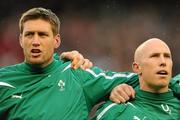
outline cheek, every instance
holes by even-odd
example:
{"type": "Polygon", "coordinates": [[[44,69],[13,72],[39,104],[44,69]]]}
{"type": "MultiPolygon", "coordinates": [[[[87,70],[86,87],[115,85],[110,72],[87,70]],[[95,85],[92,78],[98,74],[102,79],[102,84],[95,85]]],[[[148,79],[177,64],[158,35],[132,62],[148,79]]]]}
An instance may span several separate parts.
{"type": "Polygon", "coordinates": [[[23,39],[21,42],[23,48],[28,47],[28,46],[30,43],[29,44],[30,40],[23,39]]]}
{"type": "Polygon", "coordinates": [[[51,43],[47,43],[45,47],[47,55],[48,54],[53,54],[54,50],[54,46],[52,42],[51,43]]]}
{"type": "Polygon", "coordinates": [[[169,65],[172,70],[173,64],[172,60],[169,64],[169,65]]]}
{"type": "Polygon", "coordinates": [[[54,49],[54,44],[51,42],[47,43],[46,46],[47,50],[51,51],[52,50],[54,49]]]}
{"type": "Polygon", "coordinates": [[[142,67],[142,73],[145,73],[143,74],[149,75],[153,73],[155,66],[154,66],[151,64],[143,64],[142,67]]]}
{"type": "Polygon", "coordinates": [[[55,51],[54,50],[57,46],[57,42],[52,38],[54,40],[49,40],[46,44],[47,48],[51,51],[55,51]]]}

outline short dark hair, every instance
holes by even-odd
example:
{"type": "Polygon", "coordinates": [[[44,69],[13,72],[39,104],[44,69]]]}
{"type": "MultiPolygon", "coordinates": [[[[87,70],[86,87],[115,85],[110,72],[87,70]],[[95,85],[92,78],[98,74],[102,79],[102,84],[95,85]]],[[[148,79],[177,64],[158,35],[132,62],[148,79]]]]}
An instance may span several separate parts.
{"type": "Polygon", "coordinates": [[[53,34],[55,35],[59,34],[60,26],[60,21],[58,17],[57,17],[55,13],[53,13],[50,9],[46,9],[41,7],[36,7],[38,8],[34,8],[30,9],[27,11],[23,13],[19,21],[19,25],[20,33],[22,34],[24,26],[24,23],[29,20],[33,20],[40,19],[47,21],[51,24],[53,34]]]}

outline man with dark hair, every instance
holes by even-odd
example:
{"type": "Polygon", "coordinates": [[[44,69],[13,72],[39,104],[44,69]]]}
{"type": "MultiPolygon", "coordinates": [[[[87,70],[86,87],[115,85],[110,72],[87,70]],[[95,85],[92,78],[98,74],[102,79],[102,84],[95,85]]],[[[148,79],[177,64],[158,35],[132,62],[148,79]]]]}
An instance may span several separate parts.
{"type": "Polygon", "coordinates": [[[65,62],[61,60],[57,60],[53,58],[54,50],[60,46],[61,41],[59,32],[60,24],[58,17],[50,10],[37,7],[39,8],[33,8],[25,12],[20,19],[19,24],[20,34],[19,41],[24,53],[24,62],[18,64],[5,67],[0,69],[0,119],[11,120],[19,119],[28,120],[83,120],[88,118],[88,114],[94,104],[95,104],[103,97],[110,93],[111,89],[121,83],[129,83],[130,85],[136,83],[137,79],[137,75],[133,73],[118,73],[107,71],[106,72],[99,68],[95,67],[85,70],[79,69],[75,70],[71,69],[71,62],[65,62]]]}

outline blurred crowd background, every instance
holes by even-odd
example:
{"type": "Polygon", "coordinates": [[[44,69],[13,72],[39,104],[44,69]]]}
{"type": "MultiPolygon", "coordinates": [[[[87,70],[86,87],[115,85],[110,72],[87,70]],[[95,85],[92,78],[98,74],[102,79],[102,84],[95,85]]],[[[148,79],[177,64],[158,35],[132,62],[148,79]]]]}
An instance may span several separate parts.
{"type": "Polygon", "coordinates": [[[180,4],[178,0],[174,1],[161,0],[155,1],[146,0],[142,1],[130,0],[123,1],[119,0],[25,0],[1,0],[0,5],[0,67],[17,63],[23,61],[23,56],[18,39],[19,35],[18,22],[19,18],[23,12],[33,7],[44,7],[50,9],[58,15],[61,21],[61,28],[60,32],[62,41],[61,47],[56,51],[60,53],[64,51],[77,50],[84,55],[84,57],[88,58],[96,65],[106,70],[121,71],[131,71],[131,64],[133,61],[133,57],[134,51],[138,45],[149,38],[156,37],[165,41],[170,47],[172,51],[174,63],[174,67],[173,69],[174,75],[180,72],[180,56],[177,51],[180,51],[180,4]]]}

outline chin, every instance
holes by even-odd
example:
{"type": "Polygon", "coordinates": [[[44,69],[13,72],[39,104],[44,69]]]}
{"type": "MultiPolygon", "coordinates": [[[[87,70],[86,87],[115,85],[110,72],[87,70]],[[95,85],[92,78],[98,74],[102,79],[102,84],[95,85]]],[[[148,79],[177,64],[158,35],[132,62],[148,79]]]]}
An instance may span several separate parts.
{"type": "Polygon", "coordinates": [[[159,88],[164,88],[168,87],[169,83],[165,82],[167,83],[161,83],[157,85],[159,88]]]}
{"type": "Polygon", "coordinates": [[[30,64],[41,64],[45,62],[45,61],[40,58],[31,58],[29,61],[30,64]]]}

